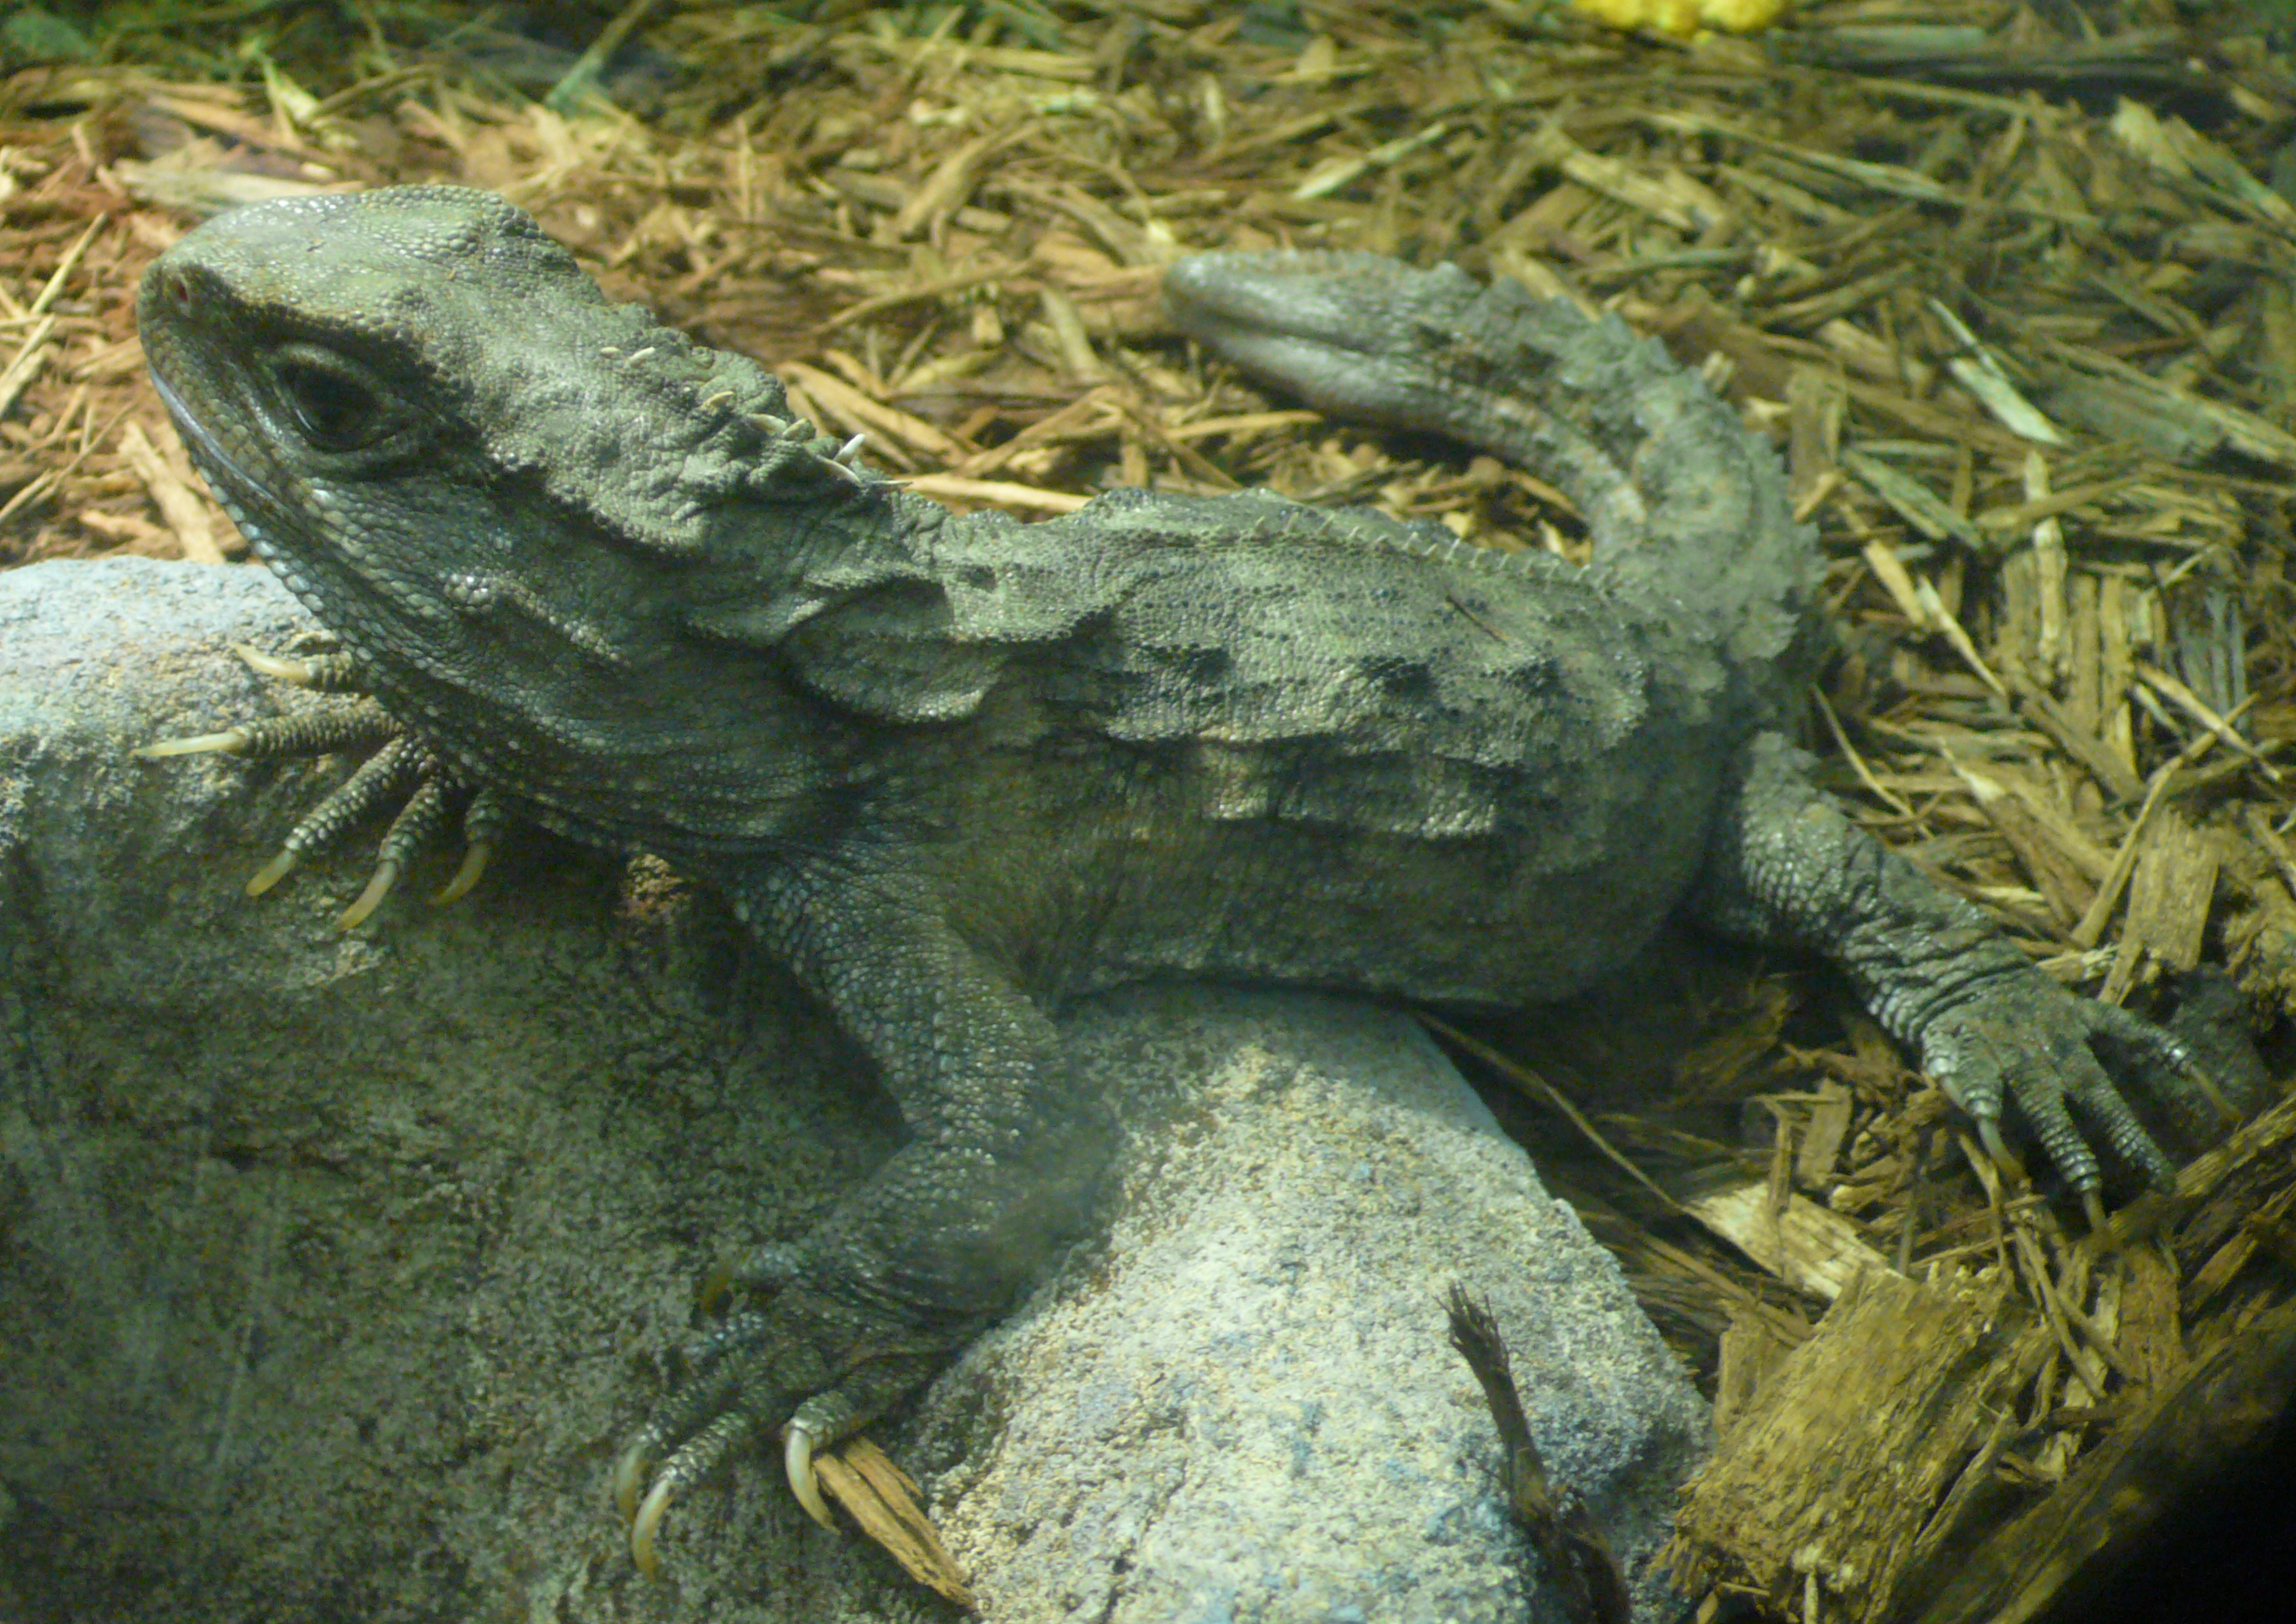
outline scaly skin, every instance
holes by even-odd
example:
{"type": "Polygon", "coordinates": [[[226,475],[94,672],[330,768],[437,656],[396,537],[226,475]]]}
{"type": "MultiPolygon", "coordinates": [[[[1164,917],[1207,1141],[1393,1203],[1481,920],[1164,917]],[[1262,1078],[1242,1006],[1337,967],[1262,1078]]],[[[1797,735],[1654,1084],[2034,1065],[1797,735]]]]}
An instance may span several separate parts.
{"type": "Polygon", "coordinates": [[[1816,560],[1767,450],[1655,347],[1521,294],[1366,259],[1205,258],[1175,268],[1168,296],[1185,328],[1337,407],[1471,436],[1556,480],[1589,515],[1595,563],[1487,553],[1367,512],[1324,513],[1259,493],[1217,500],[1121,491],[1042,525],[951,514],[887,485],[798,423],[767,373],[615,307],[516,209],[483,193],[410,189],[258,205],[196,230],[152,267],[139,307],[145,349],[187,446],[252,545],[340,639],[382,704],[453,783],[582,841],[658,853],[724,890],[741,919],[857,1039],[907,1119],[911,1142],[813,1234],[761,1253],[744,1280],[771,1300],[711,1339],[698,1378],[647,1423],[621,1472],[642,1561],[669,1497],[757,1434],[787,1425],[791,1480],[814,1507],[807,1452],[896,1403],[1013,1298],[1070,1229],[1093,1165],[1093,1103],[1072,1097],[1046,1013],[1075,992],[1167,974],[1347,988],[1476,1005],[1520,1005],[1570,993],[1628,960],[1671,913],[1831,955],[1986,1128],[2013,1096],[2072,1183],[2093,1191],[2099,1169],[2062,1103],[2069,1095],[2123,1157],[2156,1178],[2167,1169],[2090,1051],[2102,1036],[2132,1082],[2166,1087],[2184,1057],[2152,1028],[2056,988],[1971,910],[1879,849],[1809,789],[1774,726],[1793,701],[1816,560]]]}

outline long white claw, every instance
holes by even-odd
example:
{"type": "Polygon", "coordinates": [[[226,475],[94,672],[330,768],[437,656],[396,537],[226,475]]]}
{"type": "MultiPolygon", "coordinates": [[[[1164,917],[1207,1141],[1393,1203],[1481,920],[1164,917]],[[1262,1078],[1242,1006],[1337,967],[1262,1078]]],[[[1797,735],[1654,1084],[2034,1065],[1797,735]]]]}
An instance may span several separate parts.
{"type": "Polygon", "coordinates": [[[283,659],[266,654],[247,644],[232,644],[232,652],[258,674],[299,685],[306,685],[311,681],[313,671],[309,663],[302,660],[283,659]]]}
{"type": "Polygon", "coordinates": [[[336,922],[335,929],[340,932],[348,931],[371,915],[395,885],[402,872],[399,864],[386,859],[379,863],[366,887],[336,922]]]}
{"type": "Polygon", "coordinates": [[[2109,1219],[2099,1192],[2094,1188],[2079,1192],[2086,1221],[2092,1234],[2102,1234],[2107,1229],[2109,1219]]]}
{"type": "Polygon", "coordinates": [[[234,728],[224,731],[158,742],[135,748],[131,753],[135,759],[151,759],[197,753],[238,753],[247,745],[249,735],[245,728],[234,728]]]}
{"type": "Polygon", "coordinates": [[[634,1562],[642,1573],[649,1579],[658,1576],[660,1562],[654,1538],[669,1505],[672,1490],[671,1483],[666,1480],[658,1483],[646,1496],[637,1513],[631,1530],[631,1548],[634,1562]]]}
{"type": "Polygon", "coordinates": [[[247,882],[245,891],[249,897],[259,897],[275,886],[299,864],[297,853],[283,849],[247,882]]]}
{"type": "Polygon", "coordinates": [[[2021,1177],[2023,1171],[2022,1165],[2007,1146],[2001,1135],[1998,1118],[1988,1115],[1976,1117],[1980,1143],[1995,1166],[2005,1174],[2021,1177]]]}
{"type": "Polygon", "coordinates": [[[803,1508],[822,1526],[834,1532],[838,1527],[821,1492],[812,1464],[813,1439],[808,1429],[792,1421],[785,1428],[784,1466],[790,1487],[803,1508]]]}
{"type": "Polygon", "coordinates": [[[650,1461],[647,1450],[642,1443],[627,1449],[616,1464],[613,1480],[616,1503],[621,1515],[626,1521],[634,1520],[637,1513],[641,1489],[644,1482],[650,1461]]]}
{"type": "Polygon", "coordinates": [[[458,870],[444,888],[430,899],[434,906],[451,904],[469,893],[477,884],[487,867],[494,849],[490,841],[474,841],[469,844],[458,870]]]}

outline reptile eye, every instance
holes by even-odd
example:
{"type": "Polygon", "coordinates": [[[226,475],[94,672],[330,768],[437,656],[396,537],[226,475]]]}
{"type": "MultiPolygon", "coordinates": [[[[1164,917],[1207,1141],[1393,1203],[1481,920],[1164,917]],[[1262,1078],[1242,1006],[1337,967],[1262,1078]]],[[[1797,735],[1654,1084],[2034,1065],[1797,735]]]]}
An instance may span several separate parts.
{"type": "Polygon", "coordinates": [[[289,354],[275,363],[273,370],[278,387],[302,434],[320,451],[352,451],[371,439],[383,419],[382,408],[373,390],[339,365],[309,354],[289,354]]]}

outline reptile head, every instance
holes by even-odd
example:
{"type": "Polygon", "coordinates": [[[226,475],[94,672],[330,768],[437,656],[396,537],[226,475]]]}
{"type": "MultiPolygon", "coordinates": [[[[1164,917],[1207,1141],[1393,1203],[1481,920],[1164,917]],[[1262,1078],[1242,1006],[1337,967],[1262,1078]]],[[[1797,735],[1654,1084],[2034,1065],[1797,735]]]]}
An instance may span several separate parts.
{"type": "MultiPolygon", "coordinates": [[[[816,519],[882,489],[823,455],[810,429],[791,426],[781,387],[754,362],[694,345],[635,307],[611,305],[565,250],[514,206],[486,192],[422,186],[275,201],[233,211],[196,229],[153,262],[139,293],[139,324],[152,371],[193,456],[254,548],[357,656],[400,717],[471,764],[530,783],[547,761],[574,795],[629,730],[616,722],[647,701],[643,676],[677,665],[694,575],[728,534],[742,537],[750,582],[769,576],[772,554],[816,519]]],[[[676,693],[699,712],[682,742],[695,747],[726,726],[693,678],[676,693]]],[[[653,737],[665,749],[681,744],[674,724],[653,737]]]]}
{"type": "Polygon", "coordinates": [[[138,324],[153,376],[194,460],[254,547],[326,623],[381,666],[411,662],[445,678],[457,674],[457,623],[507,594],[539,611],[554,599],[549,554],[570,552],[565,527],[519,523],[520,501],[566,482],[571,465],[519,448],[540,419],[607,411],[596,329],[617,315],[569,256],[514,207],[487,193],[439,187],[283,201],[234,211],[193,232],[154,262],[141,285],[138,324]]]}

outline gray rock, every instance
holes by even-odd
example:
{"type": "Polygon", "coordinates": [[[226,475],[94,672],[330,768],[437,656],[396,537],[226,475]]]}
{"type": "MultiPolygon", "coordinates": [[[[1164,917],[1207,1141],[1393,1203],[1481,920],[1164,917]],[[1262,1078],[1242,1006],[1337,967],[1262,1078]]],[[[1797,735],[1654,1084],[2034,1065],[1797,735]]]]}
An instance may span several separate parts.
{"type": "Polygon", "coordinates": [[[979,1342],[926,1404],[917,1453],[938,1471],[936,1506],[951,1546],[976,1575],[990,1616],[1030,1620],[1505,1620],[1532,1616],[1521,1549],[1495,1483],[1496,1441],[1480,1390],[1448,1342],[1443,1294],[1456,1279],[1495,1308],[1551,1475],[1590,1492],[1598,1522],[1626,1554],[1648,1555],[1704,1436],[1703,1409],[1627,1292],[1618,1271],[1415,1024],[1392,1013],[1316,997],[1155,988],[1108,1002],[1067,1026],[1071,1052],[1112,1083],[1128,1129],[1111,1225],[1013,1319],[979,1342]],[[960,1393],[1016,1396],[1003,1425],[984,1438],[960,1393]]]}
{"type": "MultiPolygon", "coordinates": [[[[952,1617],[865,1545],[813,1530],[763,1463],[674,1513],[661,1586],[631,1572],[603,1485],[616,1448],[669,1374],[663,1351],[688,1330],[691,1283],[725,1246],[798,1234],[894,1144],[898,1123],[836,1038],[750,953],[718,907],[660,872],[529,836],[470,906],[425,908],[426,871],[362,933],[332,931],[367,860],[346,853],[250,904],[239,886],[341,765],[130,760],[132,744],[309,699],[250,677],[224,651],[235,639],[276,646],[304,622],[266,575],[129,561],[0,574],[0,1617],[17,1624],[70,1620],[918,1620],[952,1617]]],[[[1078,1063],[1106,1076],[1125,1130],[1104,1229],[879,1438],[919,1476],[991,1620],[1553,1619],[1496,1494],[1496,1444],[1472,1380],[1446,1341],[1440,1295],[1454,1277],[1493,1299],[1551,1472],[1586,1491],[1616,1544],[1646,1555],[1704,1439],[1703,1411],[1603,1255],[1415,1029],[1396,1014],[1306,997],[1170,987],[1081,1005],[1063,1026],[1078,1063]]]]}

